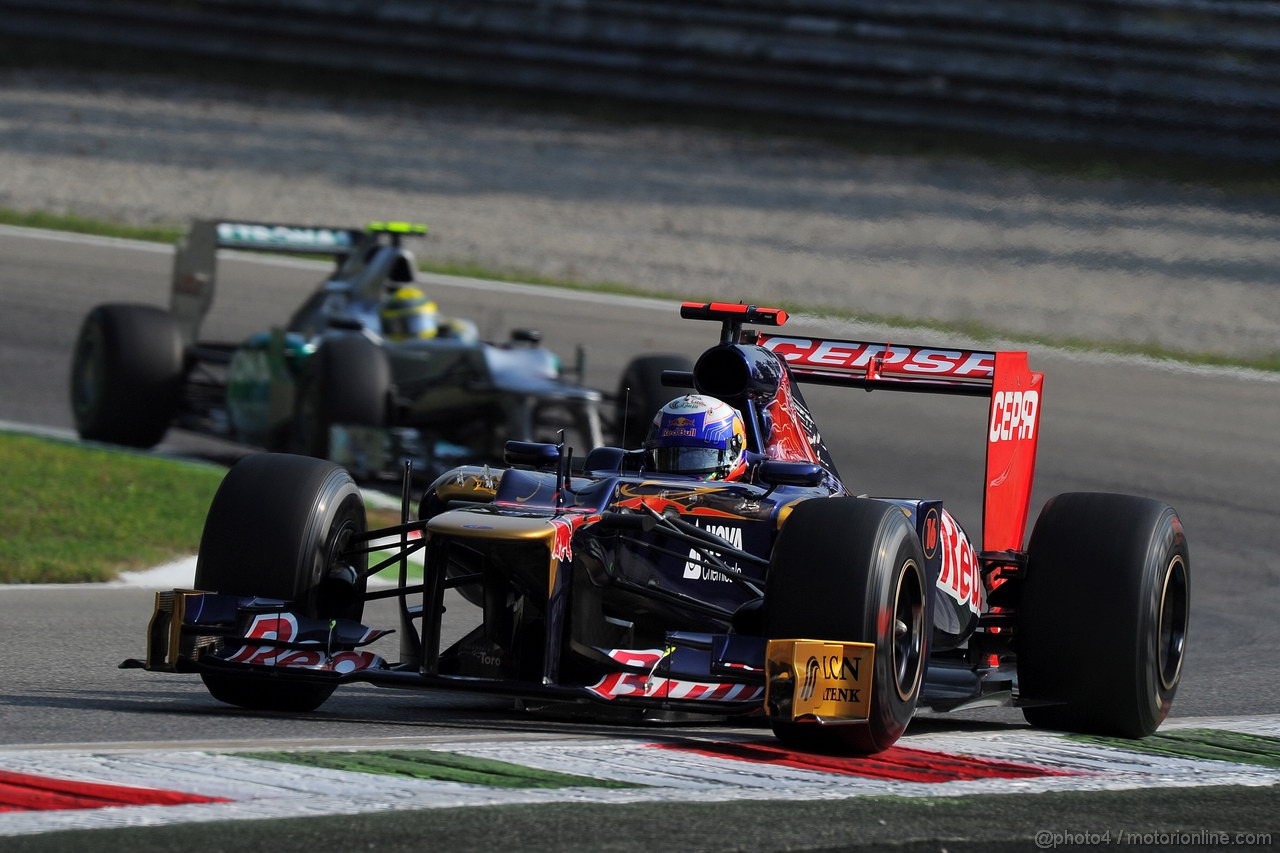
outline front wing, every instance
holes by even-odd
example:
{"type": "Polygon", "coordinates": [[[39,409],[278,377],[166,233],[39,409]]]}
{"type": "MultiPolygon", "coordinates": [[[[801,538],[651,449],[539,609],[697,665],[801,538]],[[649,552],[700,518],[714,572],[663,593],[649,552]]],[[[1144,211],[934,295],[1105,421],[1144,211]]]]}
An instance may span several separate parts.
{"type": "Polygon", "coordinates": [[[392,633],[350,620],[315,619],[293,612],[285,601],[178,589],[156,593],[145,660],[126,660],[122,666],[161,672],[217,672],[251,678],[334,684],[365,682],[388,687],[446,689],[547,701],[578,702],[679,710],[720,715],[752,714],[767,710],[771,717],[820,723],[863,722],[867,717],[874,646],[797,640],[771,641],[742,635],[671,632],[663,649],[594,649],[592,657],[600,662],[595,680],[577,684],[542,683],[525,680],[454,675],[391,663],[365,647],[392,633]]]}

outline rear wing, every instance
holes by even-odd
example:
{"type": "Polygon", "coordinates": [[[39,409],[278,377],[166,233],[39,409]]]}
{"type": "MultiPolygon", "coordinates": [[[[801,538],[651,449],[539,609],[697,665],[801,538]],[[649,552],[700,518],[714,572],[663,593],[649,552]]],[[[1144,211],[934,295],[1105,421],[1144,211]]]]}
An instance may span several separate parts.
{"type": "Polygon", "coordinates": [[[859,388],[989,397],[983,520],[983,551],[1022,551],[1033,483],[1041,409],[1043,373],[1030,370],[1025,351],[989,351],[776,335],[753,330],[742,333],[743,323],[780,327],[788,319],[784,311],[723,303],[686,303],[681,309],[682,317],[721,321],[722,333],[744,343],[753,343],[779,356],[798,381],[859,388]]]}
{"type": "Polygon", "coordinates": [[[983,551],[1022,550],[1033,482],[1039,427],[1043,373],[1030,371],[1026,352],[1000,352],[825,339],[788,337],[760,334],[756,343],[782,357],[797,380],[875,390],[888,390],[989,397],[991,401],[988,420],[983,522],[983,551]]]}
{"type": "Polygon", "coordinates": [[[796,377],[809,382],[877,390],[917,391],[989,397],[994,379],[996,353],[989,351],[951,349],[832,339],[819,339],[759,334],[756,343],[784,358],[796,377]]]}
{"type": "Polygon", "coordinates": [[[362,229],[236,221],[196,220],[176,246],[171,291],[171,312],[177,321],[184,345],[195,344],[201,322],[212,304],[215,287],[217,250],[223,249],[304,255],[331,255],[340,262],[352,253],[389,235],[395,245],[403,236],[418,236],[427,234],[427,226],[402,222],[375,222],[362,229]]]}

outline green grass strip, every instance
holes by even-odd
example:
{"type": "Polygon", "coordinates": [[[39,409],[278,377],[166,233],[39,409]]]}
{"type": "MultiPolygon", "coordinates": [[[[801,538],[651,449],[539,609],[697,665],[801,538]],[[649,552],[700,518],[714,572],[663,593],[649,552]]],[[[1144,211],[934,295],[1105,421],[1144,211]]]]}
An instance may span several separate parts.
{"type": "Polygon", "coordinates": [[[218,466],[185,462],[116,449],[109,450],[58,440],[0,432],[0,471],[4,472],[7,494],[14,498],[0,501],[0,583],[92,582],[113,579],[118,572],[148,568],[197,552],[208,506],[226,471],[218,466]]]}
{"type": "Polygon", "coordinates": [[[21,211],[9,209],[0,209],[0,224],[39,229],[169,244],[175,243],[186,234],[186,229],[170,225],[142,226],[125,225],[82,216],[73,212],[67,213],[53,213],[42,211],[21,211]]]}
{"type": "Polygon", "coordinates": [[[398,750],[394,751],[336,751],[240,753],[241,757],[313,767],[430,780],[455,782],[505,788],[563,788],[570,787],[635,788],[644,786],[629,783],[597,779],[536,769],[499,761],[430,750],[398,750]]]}
{"type": "Polygon", "coordinates": [[[1094,736],[1076,735],[1070,739],[1082,742],[1150,753],[1197,759],[1217,760],[1275,768],[1280,768],[1280,738],[1221,730],[1196,728],[1172,730],[1155,734],[1141,740],[1132,740],[1094,736]]]}
{"type": "MultiPolygon", "coordinates": [[[[101,446],[0,430],[0,470],[5,473],[7,493],[23,499],[0,501],[0,584],[100,582],[115,579],[120,572],[147,569],[197,552],[209,504],[227,470],[223,466],[168,458],[122,448],[101,446]]],[[[400,512],[368,507],[370,527],[398,525],[400,512]]],[[[409,562],[409,583],[422,581],[421,564],[409,562]]],[[[395,563],[377,576],[383,580],[398,580],[399,566],[395,563]]],[[[383,560],[391,551],[374,554],[370,561],[383,560]]]]}

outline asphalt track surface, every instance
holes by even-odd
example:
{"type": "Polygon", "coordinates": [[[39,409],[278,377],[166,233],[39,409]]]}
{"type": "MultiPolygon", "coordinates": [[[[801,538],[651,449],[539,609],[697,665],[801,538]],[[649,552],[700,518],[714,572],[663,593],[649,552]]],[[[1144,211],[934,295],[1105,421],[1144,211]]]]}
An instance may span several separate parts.
{"type": "MultiPolygon", "coordinates": [[[[1167,501],[1178,509],[1188,532],[1194,575],[1190,646],[1174,717],[1272,714],[1277,687],[1276,649],[1280,643],[1279,537],[1274,498],[1280,467],[1274,436],[1280,417],[1280,383],[1274,375],[1150,364],[1115,358],[1074,356],[1032,349],[1032,367],[1047,372],[1034,513],[1054,493],[1079,490],[1133,492],[1167,501]]],[[[130,588],[5,588],[0,593],[0,627],[5,645],[0,720],[3,744],[292,742],[365,738],[558,736],[568,732],[606,737],[622,728],[533,720],[513,713],[503,701],[346,687],[316,713],[286,717],[248,713],[216,704],[194,680],[115,669],[122,658],[140,655],[151,593],[130,588]]],[[[564,847],[584,820],[609,824],[612,849],[847,849],[906,839],[905,849],[1030,849],[1032,833],[1050,823],[1069,829],[1108,813],[1131,816],[1135,829],[1169,819],[1222,828],[1267,829],[1277,801],[1274,788],[1222,792],[1214,790],[965,800],[940,807],[920,804],[771,803],[632,807],[605,816],[586,808],[491,809],[353,820],[296,827],[241,826],[200,849],[229,849],[243,845],[301,849],[311,839],[367,838],[379,849],[412,849],[414,839],[433,838],[447,846],[525,841],[531,850],[564,847]]],[[[109,301],[167,302],[170,249],[1,229],[0,245],[0,420],[63,428],[71,426],[66,389],[71,344],[81,318],[93,304],[109,301]]],[[[815,389],[807,393],[845,480],[868,494],[941,495],[962,524],[977,530],[985,409],[980,401],[815,389]]],[[[475,319],[488,337],[502,337],[513,325],[541,328],[550,346],[567,355],[577,343],[587,347],[588,384],[612,389],[626,360],[640,351],[699,352],[715,338],[712,325],[678,320],[673,303],[441,280],[432,289],[445,310],[475,319]]],[[[221,265],[220,289],[205,335],[234,341],[293,308],[324,274],[321,266],[228,257],[221,265]]],[[[912,729],[1006,732],[1024,725],[1017,711],[996,709],[919,717],[912,729]]],[[[942,342],[930,333],[831,325],[802,316],[787,327],[799,333],[907,342],[942,342]]],[[[162,449],[225,461],[239,450],[174,432],[162,449]]],[[[60,834],[5,841],[5,850],[78,848],[83,838],[60,834]]],[[[143,831],[127,842],[141,850],[181,844],[187,829],[143,831]]],[[[0,486],[0,500],[20,499],[0,486]]]]}

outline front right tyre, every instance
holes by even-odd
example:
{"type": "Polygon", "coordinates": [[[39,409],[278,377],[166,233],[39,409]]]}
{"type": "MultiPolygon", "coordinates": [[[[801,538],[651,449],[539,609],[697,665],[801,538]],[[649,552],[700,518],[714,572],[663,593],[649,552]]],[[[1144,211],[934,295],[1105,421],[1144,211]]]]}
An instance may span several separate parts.
{"type": "MultiPolygon", "coordinates": [[[[363,611],[367,555],[347,553],[368,527],[363,499],[349,473],[335,464],[303,456],[264,453],[245,457],[230,469],[213,499],[203,530],[195,576],[196,589],[227,594],[281,599],[292,602],[296,611],[310,617],[360,620],[363,611]]],[[[316,684],[234,673],[205,672],[201,675],[212,696],[226,703],[255,710],[308,711],[320,706],[336,688],[331,684],[316,684]]]]}

